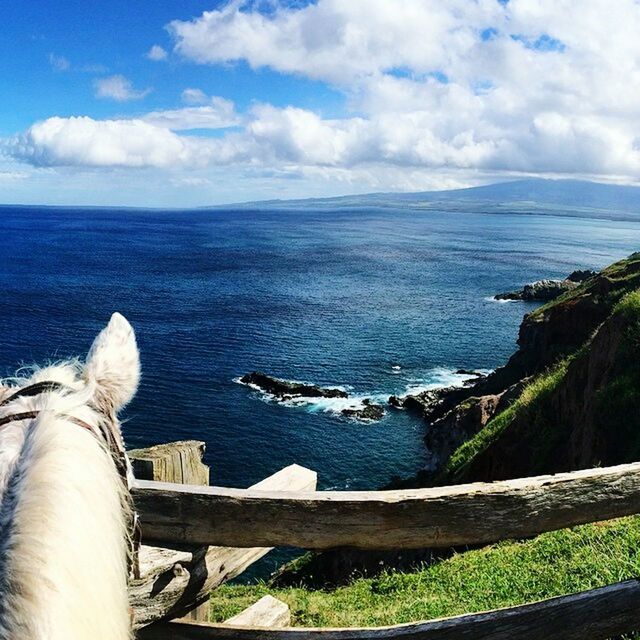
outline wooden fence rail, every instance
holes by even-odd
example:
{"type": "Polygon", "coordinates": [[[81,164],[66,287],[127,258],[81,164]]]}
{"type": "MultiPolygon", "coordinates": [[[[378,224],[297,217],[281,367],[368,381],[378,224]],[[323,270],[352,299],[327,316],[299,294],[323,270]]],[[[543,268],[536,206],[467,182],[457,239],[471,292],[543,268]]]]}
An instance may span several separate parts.
{"type": "Polygon", "coordinates": [[[276,492],[252,489],[244,490],[137,481],[133,490],[134,500],[141,519],[145,541],[165,545],[217,545],[239,547],[291,546],[312,549],[346,546],[368,549],[390,549],[452,546],[489,543],[504,539],[526,537],[579,524],[604,520],[640,512],[640,462],[626,465],[498,482],[401,491],[347,492],[276,492]]]}
{"type": "Polygon", "coordinates": [[[631,580],[602,588],[510,608],[443,619],[387,627],[334,629],[300,628],[276,629],[235,627],[227,625],[188,624],[179,622],[156,624],[141,630],[138,637],[143,640],[398,640],[604,640],[640,627],[640,581],[631,580]]]}
{"type": "MultiPolygon", "coordinates": [[[[181,617],[201,602],[207,603],[210,591],[240,574],[248,567],[270,551],[268,547],[243,548],[208,546],[176,550],[151,547],[144,544],[140,551],[141,578],[132,581],[129,587],[129,600],[134,616],[134,626],[138,628],[160,619],[181,617]]],[[[291,465],[256,484],[253,488],[273,491],[284,490],[291,491],[315,489],[317,477],[315,472],[296,465],[291,465]]]]}

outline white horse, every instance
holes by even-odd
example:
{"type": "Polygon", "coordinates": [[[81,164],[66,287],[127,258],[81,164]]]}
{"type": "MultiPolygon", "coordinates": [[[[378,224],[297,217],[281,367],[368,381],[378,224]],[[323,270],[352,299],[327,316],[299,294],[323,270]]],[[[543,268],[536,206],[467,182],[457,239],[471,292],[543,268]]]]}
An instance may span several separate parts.
{"type": "Polygon", "coordinates": [[[127,481],[118,463],[126,463],[116,412],[134,397],[140,374],[139,356],[133,331],[124,317],[114,313],[107,327],[96,337],[83,366],[78,360],[41,368],[30,375],[0,382],[0,640],[128,640],[132,635],[127,593],[128,568],[132,519],[127,481]]]}

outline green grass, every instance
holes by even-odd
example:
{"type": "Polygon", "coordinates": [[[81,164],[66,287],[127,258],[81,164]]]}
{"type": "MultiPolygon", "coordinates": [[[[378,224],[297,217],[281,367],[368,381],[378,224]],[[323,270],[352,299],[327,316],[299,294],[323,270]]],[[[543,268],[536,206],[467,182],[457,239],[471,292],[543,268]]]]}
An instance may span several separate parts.
{"type": "Polygon", "coordinates": [[[537,377],[533,382],[526,386],[519,398],[511,406],[494,418],[480,431],[473,437],[458,448],[452,455],[445,468],[444,475],[448,480],[455,480],[463,473],[464,469],[477,454],[487,449],[505,430],[511,426],[516,417],[521,418],[539,419],[536,414],[549,396],[556,388],[566,373],[567,368],[572,358],[566,358],[559,363],[550,371],[537,377]]]}
{"type": "Polygon", "coordinates": [[[521,542],[506,542],[480,549],[459,553],[412,573],[385,573],[375,578],[357,579],[347,586],[330,591],[295,588],[270,589],[267,584],[224,586],[213,592],[211,599],[211,620],[220,622],[236,614],[268,593],[288,603],[292,612],[293,624],[300,626],[377,626],[429,619],[516,605],[606,585],[640,575],[640,515],[613,521],[543,534],[534,539],[521,542]]]}
{"type": "Polygon", "coordinates": [[[626,295],[618,302],[614,308],[614,313],[623,315],[628,319],[636,320],[640,319],[640,289],[631,292],[626,295]]]}

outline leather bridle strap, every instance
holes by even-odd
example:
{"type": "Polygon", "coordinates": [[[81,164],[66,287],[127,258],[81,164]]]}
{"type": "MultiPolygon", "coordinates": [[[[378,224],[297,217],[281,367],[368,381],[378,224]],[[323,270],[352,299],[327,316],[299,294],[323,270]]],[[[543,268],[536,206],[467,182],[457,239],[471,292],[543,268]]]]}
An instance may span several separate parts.
{"type": "Polygon", "coordinates": [[[8,415],[0,419],[0,427],[4,426],[7,424],[28,419],[34,419],[39,415],[40,411],[29,411],[25,412],[8,415]]]}
{"type": "Polygon", "coordinates": [[[42,381],[19,389],[14,393],[0,402],[0,406],[3,406],[21,397],[31,397],[39,395],[43,393],[58,391],[62,390],[66,388],[62,383],[51,381],[42,381]]]}

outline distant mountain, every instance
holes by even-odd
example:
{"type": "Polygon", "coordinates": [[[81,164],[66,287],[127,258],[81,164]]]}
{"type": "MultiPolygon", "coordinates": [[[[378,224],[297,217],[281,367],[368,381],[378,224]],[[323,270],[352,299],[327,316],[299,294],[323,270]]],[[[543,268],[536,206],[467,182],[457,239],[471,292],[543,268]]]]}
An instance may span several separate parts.
{"type": "Polygon", "coordinates": [[[470,210],[492,212],[511,212],[515,211],[564,214],[607,212],[626,214],[640,213],[640,187],[616,185],[574,180],[525,179],[457,190],[405,193],[377,193],[326,198],[316,198],[292,200],[275,200],[243,203],[214,208],[237,209],[323,209],[373,207],[454,210],[470,210]]]}

